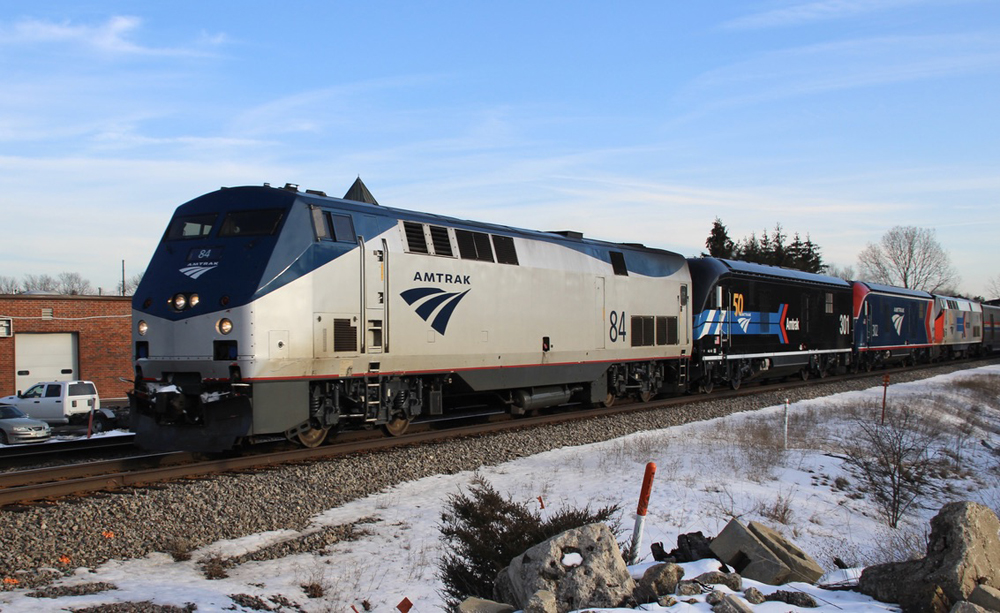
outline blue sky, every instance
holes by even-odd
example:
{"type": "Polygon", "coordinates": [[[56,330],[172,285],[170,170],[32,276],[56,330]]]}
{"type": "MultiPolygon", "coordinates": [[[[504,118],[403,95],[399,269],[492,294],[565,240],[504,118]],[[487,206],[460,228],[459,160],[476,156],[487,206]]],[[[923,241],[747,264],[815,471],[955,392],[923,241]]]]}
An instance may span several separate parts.
{"type": "Polygon", "coordinates": [[[289,182],[341,196],[359,174],[382,204],[536,229],[574,229],[595,237],[699,254],[715,217],[721,217],[734,239],[781,225],[818,243],[828,264],[853,265],[860,250],[896,224],[933,228],[961,276],[961,291],[981,294],[1000,266],[1000,2],[993,0],[784,0],[696,2],[287,2],[148,2],[9,1],[0,5],[0,200],[5,230],[0,246],[0,276],[79,272],[96,287],[115,288],[124,259],[128,274],[143,270],[175,206],[221,186],[289,182]]]}

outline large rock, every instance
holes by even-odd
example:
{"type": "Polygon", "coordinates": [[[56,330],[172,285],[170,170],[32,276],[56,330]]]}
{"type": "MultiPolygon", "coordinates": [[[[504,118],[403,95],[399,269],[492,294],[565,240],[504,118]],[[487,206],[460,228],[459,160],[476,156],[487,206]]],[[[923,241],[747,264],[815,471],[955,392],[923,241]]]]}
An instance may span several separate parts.
{"type": "Polygon", "coordinates": [[[726,594],[719,603],[714,605],[712,608],[713,613],[753,613],[753,608],[747,604],[744,600],[733,594],[726,594]]]}
{"type": "Polygon", "coordinates": [[[991,611],[996,611],[1000,612],[1000,589],[995,588],[985,585],[978,585],[969,596],[968,602],[972,603],[991,611]]]}
{"type": "Polygon", "coordinates": [[[634,593],[636,601],[641,604],[655,602],[662,596],[673,594],[676,589],[678,583],[684,575],[684,570],[681,566],[671,563],[657,564],[647,568],[639,582],[634,593]]]}
{"type": "Polygon", "coordinates": [[[953,606],[949,612],[950,613],[991,613],[990,610],[968,601],[960,601],[953,606]]]}
{"type": "Polygon", "coordinates": [[[859,584],[860,591],[881,601],[899,603],[905,613],[928,613],[948,610],[958,602],[967,600],[979,584],[1000,589],[1000,521],[988,507],[974,502],[958,502],[945,505],[931,521],[931,528],[926,557],[920,560],[878,565],[866,568],[862,574],[859,584]]]}
{"type": "Polygon", "coordinates": [[[545,590],[540,590],[532,595],[524,609],[524,613],[556,613],[558,609],[555,596],[552,592],[545,590]]]}
{"type": "Polygon", "coordinates": [[[800,581],[812,584],[816,583],[824,574],[824,569],[813,559],[797,546],[779,533],[758,522],[750,522],[748,526],[750,531],[773,553],[789,568],[789,575],[786,580],[793,581],[800,581]]]}
{"type": "Polygon", "coordinates": [[[733,567],[736,572],[746,578],[773,585],[779,585],[785,582],[791,571],[787,565],[774,553],[752,532],[738,520],[732,519],[724,528],[721,533],[712,540],[709,548],[719,560],[733,567]]]}
{"type": "Polygon", "coordinates": [[[690,562],[715,557],[710,548],[711,539],[704,536],[701,531],[677,535],[677,547],[666,554],[661,543],[653,543],[651,547],[654,560],[678,563],[690,562]]]}
{"type": "Polygon", "coordinates": [[[504,603],[499,603],[492,601],[475,597],[470,597],[465,600],[455,608],[455,613],[512,613],[515,611],[514,607],[504,603]]]}
{"type": "Polygon", "coordinates": [[[597,523],[565,532],[531,548],[511,561],[508,567],[500,571],[495,587],[495,597],[520,609],[525,608],[533,595],[540,590],[548,590],[556,596],[558,613],[562,613],[585,607],[618,607],[629,602],[636,584],[629,574],[611,530],[604,524],[597,523]]]}

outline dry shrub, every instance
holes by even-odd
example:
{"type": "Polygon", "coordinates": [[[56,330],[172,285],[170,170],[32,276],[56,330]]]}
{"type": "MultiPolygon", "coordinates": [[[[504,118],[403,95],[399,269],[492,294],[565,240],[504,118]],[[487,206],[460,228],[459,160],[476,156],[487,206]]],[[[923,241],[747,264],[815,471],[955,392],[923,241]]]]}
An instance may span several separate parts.
{"type": "Polygon", "coordinates": [[[508,566],[511,560],[531,547],[567,530],[599,522],[608,523],[616,537],[621,533],[618,505],[611,505],[592,511],[589,507],[564,509],[543,520],[539,512],[503,496],[481,477],[477,477],[466,493],[453,494],[449,498],[442,514],[441,534],[449,549],[439,564],[439,575],[444,585],[441,594],[452,608],[469,596],[492,599],[494,582],[499,571],[508,566]]]}
{"type": "Polygon", "coordinates": [[[993,409],[997,409],[1000,402],[1000,375],[988,374],[983,375],[977,375],[965,378],[956,379],[953,384],[953,388],[961,392],[973,402],[993,409]]]}
{"type": "Polygon", "coordinates": [[[825,406],[810,406],[790,413],[788,417],[788,439],[790,448],[814,450],[830,450],[831,437],[829,422],[834,419],[838,409],[835,407],[825,406]]]}
{"type": "Polygon", "coordinates": [[[762,503],[758,511],[761,516],[775,522],[785,525],[790,525],[792,519],[793,513],[791,505],[794,499],[794,492],[789,492],[785,493],[779,492],[776,496],[775,500],[769,503],[762,503]]]}
{"type": "Polygon", "coordinates": [[[860,489],[866,492],[890,527],[896,528],[903,517],[929,493],[932,479],[938,476],[941,464],[937,459],[943,434],[940,421],[929,418],[908,406],[896,407],[888,405],[884,423],[879,420],[856,419],[851,436],[845,444],[846,466],[861,483],[860,489]]]}
{"type": "Polygon", "coordinates": [[[191,556],[191,552],[194,548],[192,541],[186,537],[170,537],[167,541],[164,547],[164,551],[172,556],[175,561],[180,562],[190,560],[191,556]]]}
{"type": "Polygon", "coordinates": [[[658,434],[638,434],[623,440],[615,441],[602,452],[598,462],[599,468],[606,469],[610,467],[621,467],[629,463],[643,463],[654,461],[668,451],[671,441],[665,436],[658,434]]]}
{"type": "Polygon", "coordinates": [[[203,573],[207,579],[212,580],[224,579],[228,577],[227,569],[230,563],[223,557],[217,554],[213,554],[202,559],[200,563],[203,573]]]}
{"type": "Polygon", "coordinates": [[[751,480],[760,481],[773,478],[774,470],[786,463],[786,451],[784,447],[784,438],[783,425],[781,416],[768,416],[755,419],[746,419],[730,431],[738,454],[737,464],[751,480]]]}

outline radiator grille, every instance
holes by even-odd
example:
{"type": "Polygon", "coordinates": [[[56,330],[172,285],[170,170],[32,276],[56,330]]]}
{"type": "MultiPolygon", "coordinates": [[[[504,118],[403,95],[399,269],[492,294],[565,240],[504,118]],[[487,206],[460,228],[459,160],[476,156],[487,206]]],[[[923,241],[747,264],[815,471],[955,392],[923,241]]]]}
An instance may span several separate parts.
{"type": "Polygon", "coordinates": [[[334,352],[357,352],[357,326],[351,324],[351,320],[347,319],[334,319],[334,352]]]}

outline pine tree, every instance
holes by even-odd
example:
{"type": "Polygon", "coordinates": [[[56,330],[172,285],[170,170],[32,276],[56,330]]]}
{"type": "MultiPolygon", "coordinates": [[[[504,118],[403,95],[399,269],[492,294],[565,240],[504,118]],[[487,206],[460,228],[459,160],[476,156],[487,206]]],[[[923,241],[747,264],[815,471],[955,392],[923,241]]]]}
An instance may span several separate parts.
{"type": "Polygon", "coordinates": [[[729,259],[733,258],[736,247],[735,243],[729,238],[727,228],[722,222],[720,218],[716,217],[714,221],[710,234],[706,240],[705,245],[709,250],[707,254],[702,253],[702,257],[706,256],[729,259]]]}
{"type": "Polygon", "coordinates": [[[791,268],[813,273],[822,273],[826,267],[822,262],[819,246],[812,242],[808,234],[803,242],[799,233],[794,233],[792,243],[786,243],[788,237],[779,222],[770,233],[765,229],[759,238],[754,233],[735,243],[728,237],[727,229],[717,217],[706,243],[709,253],[702,256],[723,257],[755,263],[791,268]]]}

